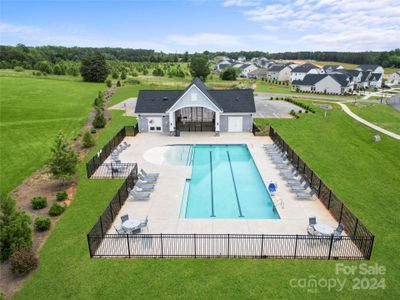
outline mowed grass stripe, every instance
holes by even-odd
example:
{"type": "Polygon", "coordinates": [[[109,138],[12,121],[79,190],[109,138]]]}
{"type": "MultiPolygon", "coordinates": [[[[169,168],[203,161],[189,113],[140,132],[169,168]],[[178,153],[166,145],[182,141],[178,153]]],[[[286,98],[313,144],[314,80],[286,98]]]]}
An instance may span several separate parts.
{"type": "Polygon", "coordinates": [[[86,119],[99,90],[105,90],[105,84],[88,83],[76,81],[0,76],[0,117],[1,123],[0,140],[0,153],[1,165],[0,172],[1,192],[9,192],[34,171],[43,165],[50,156],[50,148],[57,133],[60,129],[70,138],[74,138],[83,125],[86,119]]]}

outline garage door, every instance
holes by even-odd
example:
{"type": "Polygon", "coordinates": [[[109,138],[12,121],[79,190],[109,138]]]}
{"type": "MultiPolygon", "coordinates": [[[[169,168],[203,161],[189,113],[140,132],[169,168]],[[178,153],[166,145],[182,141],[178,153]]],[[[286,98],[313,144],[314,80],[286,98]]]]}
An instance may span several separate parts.
{"type": "Polygon", "coordinates": [[[242,132],[243,130],[243,117],[238,117],[234,116],[236,117],[228,117],[228,131],[231,132],[242,132]]]}

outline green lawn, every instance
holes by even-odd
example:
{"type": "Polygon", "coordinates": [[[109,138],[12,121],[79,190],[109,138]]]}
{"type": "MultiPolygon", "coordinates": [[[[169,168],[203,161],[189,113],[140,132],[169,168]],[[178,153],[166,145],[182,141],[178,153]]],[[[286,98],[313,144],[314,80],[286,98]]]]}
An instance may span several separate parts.
{"type": "Polygon", "coordinates": [[[98,91],[105,88],[105,84],[97,84],[66,80],[40,79],[32,78],[0,76],[0,130],[0,154],[1,164],[0,179],[2,192],[7,192],[14,188],[25,178],[42,165],[49,157],[49,148],[57,132],[62,129],[70,138],[75,136],[83,124],[91,108],[98,91]]]}
{"type": "Polygon", "coordinates": [[[381,127],[394,132],[400,134],[400,113],[395,110],[391,107],[385,104],[378,104],[371,106],[360,107],[353,104],[348,104],[349,108],[356,114],[361,117],[370,122],[381,127]]]}
{"type": "MultiPolygon", "coordinates": [[[[398,258],[399,219],[398,215],[400,187],[397,180],[400,176],[399,142],[384,136],[379,144],[372,142],[371,137],[375,132],[361,125],[336,108],[323,115],[324,111],[315,106],[317,114],[304,114],[297,120],[261,120],[257,123],[272,124],[303,158],[342,199],[376,236],[372,260],[368,262],[340,261],[347,266],[358,266],[363,263],[372,266],[377,263],[386,267],[386,274],[382,276],[355,276],[335,275],[336,261],[265,259],[104,259],[89,259],[86,236],[123,180],[90,180],[85,177],[85,163],[80,164],[78,189],[74,201],[62,217],[41,251],[41,264],[17,295],[15,299],[143,299],[177,299],[330,299],[335,298],[350,299],[396,299],[400,293],[398,281],[400,266],[398,258]],[[344,290],[340,292],[321,287],[317,293],[308,292],[306,288],[290,288],[290,279],[309,279],[311,275],[318,279],[338,278],[347,280],[344,290]],[[387,288],[375,290],[352,290],[354,277],[385,278],[387,288]]],[[[101,137],[91,156],[103,145],[125,124],[132,125],[134,120],[128,117],[122,117],[122,111],[112,111],[113,120],[101,134],[101,137]]]]}

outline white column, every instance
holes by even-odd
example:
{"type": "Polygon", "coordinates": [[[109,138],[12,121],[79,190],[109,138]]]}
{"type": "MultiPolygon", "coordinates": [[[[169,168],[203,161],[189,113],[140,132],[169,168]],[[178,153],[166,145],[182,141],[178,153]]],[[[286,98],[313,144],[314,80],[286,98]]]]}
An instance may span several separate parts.
{"type": "Polygon", "coordinates": [[[215,114],[215,131],[218,132],[220,131],[220,114],[221,113],[217,112],[215,114]]]}
{"type": "Polygon", "coordinates": [[[175,130],[175,112],[170,112],[169,115],[169,131],[172,132],[175,130]]]}

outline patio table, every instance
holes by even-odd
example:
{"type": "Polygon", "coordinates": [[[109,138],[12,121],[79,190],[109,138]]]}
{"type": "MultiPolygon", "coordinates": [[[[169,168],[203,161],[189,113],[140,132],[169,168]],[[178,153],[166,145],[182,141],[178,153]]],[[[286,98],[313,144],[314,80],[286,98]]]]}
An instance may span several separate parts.
{"type": "Polygon", "coordinates": [[[329,235],[333,234],[334,230],[334,228],[328,225],[324,224],[323,224],[318,223],[314,225],[314,228],[315,230],[323,235],[329,235]]]}
{"type": "Polygon", "coordinates": [[[138,228],[141,222],[141,220],[137,219],[129,219],[122,223],[122,227],[127,233],[131,233],[134,230],[138,228]]]}

